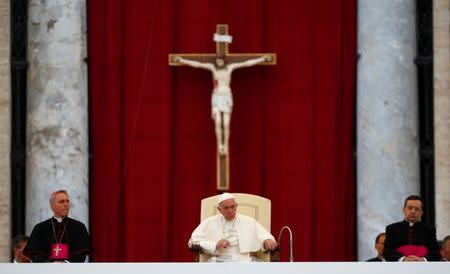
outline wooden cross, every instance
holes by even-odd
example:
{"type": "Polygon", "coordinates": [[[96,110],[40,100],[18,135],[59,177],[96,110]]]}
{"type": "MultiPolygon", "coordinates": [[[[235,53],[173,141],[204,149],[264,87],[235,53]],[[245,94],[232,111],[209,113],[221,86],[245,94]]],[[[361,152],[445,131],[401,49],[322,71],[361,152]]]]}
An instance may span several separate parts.
{"type": "MultiPolygon", "coordinates": [[[[218,24],[216,27],[216,34],[214,34],[219,36],[216,42],[216,53],[191,53],[169,54],[169,66],[181,66],[185,64],[177,62],[175,58],[180,57],[189,60],[205,63],[214,64],[217,57],[223,58],[226,62],[227,66],[234,63],[239,63],[265,56],[270,56],[270,61],[259,62],[258,65],[276,65],[276,54],[272,53],[229,53],[228,48],[228,44],[231,43],[231,36],[228,35],[228,25],[224,24],[218,24]]],[[[229,152],[224,155],[217,152],[217,191],[225,191],[229,190],[229,152]]]]}

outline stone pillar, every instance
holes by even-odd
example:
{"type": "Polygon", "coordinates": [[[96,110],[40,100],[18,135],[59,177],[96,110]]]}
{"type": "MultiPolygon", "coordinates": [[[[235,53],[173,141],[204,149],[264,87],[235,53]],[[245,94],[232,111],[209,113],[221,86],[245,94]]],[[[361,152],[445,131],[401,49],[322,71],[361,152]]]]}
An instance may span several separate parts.
{"type": "Polygon", "coordinates": [[[27,233],[30,233],[35,224],[50,217],[52,213],[49,207],[48,199],[51,192],[60,189],[65,189],[69,192],[72,207],[69,215],[83,222],[88,226],[89,199],[88,189],[88,108],[87,85],[87,66],[84,60],[86,56],[86,5],[84,0],[51,0],[45,1],[29,0],[28,57],[30,64],[28,72],[27,141],[27,190],[26,221],[27,233]]]}
{"type": "Polygon", "coordinates": [[[11,235],[10,231],[11,215],[11,208],[10,207],[11,199],[10,195],[11,191],[10,184],[10,136],[11,132],[10,125],[11,98],[10,79],[10,0],[0,0],[0,262],[10,262],[10,245],[11,235]]]}
{"type": "Polygon", "coordinates": [[[416,55],[415,14],[415,1],[407,0],[392,1],[388,0],[375,1],[371,0],[358,0],[358,50],[359,56],[357,74],[357,200],[358,260],[365,260],[376,255],[374,248],[374,241],[377,234],[384,231],[387,224],[401,220],[403,216],[401,210],[403,201],[409,194],[419,194],[420,190],[418,138],[417,74],[414,59],[416,55]]]}
{"type": "Polygon", "coordinates": [[[450,0],[434,0],[433,5],[433,9],[434,65],[434,111],[435,127],[434,131],[435,137],[435,203],[437,238],[441,239],[446,235],[450,235],[450,218],[449,214],[450,210],[450,37],[449,33],[450,17],[450,0]]]}

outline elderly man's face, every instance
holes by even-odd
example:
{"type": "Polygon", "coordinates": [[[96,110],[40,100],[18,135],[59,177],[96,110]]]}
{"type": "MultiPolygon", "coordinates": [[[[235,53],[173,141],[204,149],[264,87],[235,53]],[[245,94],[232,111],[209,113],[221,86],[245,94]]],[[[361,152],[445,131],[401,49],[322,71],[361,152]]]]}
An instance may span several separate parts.
{"type": "Polygon", "coordinates": [[[70,201],[68,196],[64,193],[57,193],[56,196],[51,208],[54,213],[56,217],[63,218],[67,217],[69,213],[70,207],[70,201]]]}
{"type": "Polygon", "coordinates": [[[404,206],[403,211],[406,221],[414,223],[420,221],[420,219],[423,213],[422,206],[422,204],[420,200],[408,200],[405,207],[404,206]]]}
{"type": "Polygon", "coordinates": [[[219,204],[218,209],[227,221],[230,221],[234,219],[236,214],[237,206],[235,199],[228,199],[223,201],[219,204]]]}

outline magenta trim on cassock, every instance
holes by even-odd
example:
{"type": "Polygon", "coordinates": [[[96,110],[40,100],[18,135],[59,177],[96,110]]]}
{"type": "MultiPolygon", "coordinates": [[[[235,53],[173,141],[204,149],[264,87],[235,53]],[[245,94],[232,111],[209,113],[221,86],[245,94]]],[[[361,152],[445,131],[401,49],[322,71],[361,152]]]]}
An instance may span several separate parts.
{"type": "Polygon", "coordinates": [[[421,245],[404,245],[400,247],[395,250],[405,256],[416,255],[414,256],[422,257],[426,256],[428,253],[428,249],[425,247],[421,245]]]}

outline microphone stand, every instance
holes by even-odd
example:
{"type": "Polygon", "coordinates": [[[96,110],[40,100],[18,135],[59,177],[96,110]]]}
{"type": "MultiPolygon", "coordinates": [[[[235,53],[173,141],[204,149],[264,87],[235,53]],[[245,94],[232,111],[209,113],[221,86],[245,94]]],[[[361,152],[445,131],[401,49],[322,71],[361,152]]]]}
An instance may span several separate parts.
{"type": "Polygon", "coordinates": [[[287,226],[283,226],[280,231],[279,233],[278,240],[278,244],[280,247],[280,243],[282,232],[286,229],[288,230],[290,237],[289,243],[290,245],[289,250],[290,254],[289,261],[292,262],[293,262],[293,240],[292,233],[291,229],[287,226]]]}

